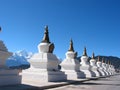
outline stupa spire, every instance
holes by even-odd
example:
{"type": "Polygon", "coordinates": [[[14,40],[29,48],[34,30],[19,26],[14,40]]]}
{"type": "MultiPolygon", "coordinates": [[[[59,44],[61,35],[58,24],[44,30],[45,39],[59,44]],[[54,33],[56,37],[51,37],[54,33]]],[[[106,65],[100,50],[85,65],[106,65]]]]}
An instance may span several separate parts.
{"type": "Polygon", "coordinates": [[[70,43],[69,50],[67,51],[73,51],[74,52],[73,42],[71,38],[70,43]]]}
{"type": "Polygon", "coordinates": [[[102,58],[102,63],[106,63],[104,61],[104,58],[102,58]]]}
{"type": "Polygon", "coordinates": [[[94,59],[95,58],[94,51],[92,54],[92,59],[94,59]]]}
{"type": "Polygon", "coordinates": [[[98,55],[98,61],[100,61],[100,57],[98,55]]]}
{"type": "Polygon", "coordinates": [[[112,62],[110,62],[110,65],[112,65],[112,62]]]}
{"type": "Polygon", "coordinates": [[[85,48],[84,46],[83,56],[87,56],[86,46],[85,48]]]}
{"type": "Polygon", "coordinates": [[[109,59],[107,64],[109,65],[110,63],[109,59]]]}
{"type": "Polygon", "coordinates": [[[107,60],[105,60],[105,64],[107,64],[107,60]]]}
{"type": "Polygon", "coordinates": [[[45,29],[45,30],[42,42],[49,43],[50,43],[49,37],[48,26],[46,24],[45,29]]]}

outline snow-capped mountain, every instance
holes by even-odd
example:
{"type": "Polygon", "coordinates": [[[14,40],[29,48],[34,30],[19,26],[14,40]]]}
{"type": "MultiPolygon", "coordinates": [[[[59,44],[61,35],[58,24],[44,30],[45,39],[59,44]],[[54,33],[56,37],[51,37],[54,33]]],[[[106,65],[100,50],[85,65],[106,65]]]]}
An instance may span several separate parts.
{"type": "Polygon", "coordinates": [[[21,50],[16,52],[17,55],[25,57],[27,60],[31,58],[30,57],[34,54],[32,52],[28,52],[24,50],[21,50]]]}
{"type": "Polygon", "coordinates": [[[18,51],[15,53],[10,57],[6,60],[6,65],[11,68],[18,68],[25,69],[30,67],[30,65],[28,61],[28,58],[29,60],[32,55],[33,55],[30,51],[29,53],[24,50],[19,50],[21,51],[18,51]]]}

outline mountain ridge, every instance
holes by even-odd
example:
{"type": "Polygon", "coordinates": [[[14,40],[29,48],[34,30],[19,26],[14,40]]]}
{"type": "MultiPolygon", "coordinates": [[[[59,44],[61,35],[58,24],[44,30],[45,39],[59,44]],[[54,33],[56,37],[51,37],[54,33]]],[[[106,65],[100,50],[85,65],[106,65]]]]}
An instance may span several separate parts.
{"type": "MultiPolygon", "coordinates": [[[[16,52],[10,57],[6,60],[6,64],[9,68],[16,69],[26,69],[30,67],[30,63],[28,62],[31,57],[32,57],[33,53],[25,51],[26,50],[20,50],[16,52]]],[[[103,57],[104,59],[104,61],[108,63],[109,60],[113,66],[114,64],[115,69],[120,69],[120,58],[115,56],[108,56],[98,55],[97,57],[96,55],[95,58],[97,61],[98,57],[99,56],[101,62],[103,57]]],[[[76,58],[78,59],[76,60],[82,61],[80,60],[81,56],[76,58]]],[[[88,62],[91,58],[90,56],[88,59],[88,62]]],[[[63,60],[60,60],[61,63],[63,60]]]]}
{"type": "MultiPolygon", "coordinates": [[[[94,59],[98,60],[98,56],[99,57],[101,62],[102,60],[102,59],[106,62],[108,63],[109,60],[111,63],[115,68],[116,69],[120,69],[120,58],[116,56],[107,56],[99,55],[94,57],[96,58],[94,59]]],[[[82,60],[80,58],[82,57],[77,57],[77,58],[80,62],[82,60]]],[[[90,58],[89,56],[88,61],[90,61],[91,57],[90,58]]]]}

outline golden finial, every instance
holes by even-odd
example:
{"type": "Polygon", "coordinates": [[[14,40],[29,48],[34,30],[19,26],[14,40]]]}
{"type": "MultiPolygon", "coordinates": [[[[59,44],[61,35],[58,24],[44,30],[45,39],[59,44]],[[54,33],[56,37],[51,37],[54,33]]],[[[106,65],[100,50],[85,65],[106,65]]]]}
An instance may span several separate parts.
{"type": "Polygon", "coordinates": [[[107,64],[109,65],[109,59],[107,64]]]}
{"type": "Polygon", "coordinates": [[[75,54],[74,58],[77,58],[78,53],[76,51],[75,54]]]}
{"type": "Polygon", "coordinates": [[[92,59],[94,59],[95,58],[94,51],[92,54],[92,59]]]}
{"type": "Polygon", "coordinates": [[[111,62],[111,65],[113,65],[113,62],[111,62]]]}
{"type": "Polygon", "coordinates": [[[104,58],[102,58],[102,63],[104,63],[104,58]]]}
{"type": "Polygon", "coordinates": [[[70,43],[69,50],[67,51],[73,51],[74,53],[73,42],[71,38],[70,43]]]}
{"type": "Polygon", "coordinates": [[[112,65],[112,62],[110,62],[110,65],[112,65]]]}
{"type": "Polygon", "coordinates": [[[48,26],[46,24],[45,29],[44,36],[42,42],[50,43],[49,37],[48,26]]]}
{"type": "Polygon", "coordinates": [[[111,65],[112,65],[111,61],[110,64],[111,65]]]}
{"type": "Polygon", "coordinates": [[[98,55],[98,61],[100,61],[100,57],[98,55]]]}
{"type": "Polygon", "coordinates": [[[107,64],[107,60],[105,58],[105,64],[107,64]]]}
{"type": "Polygon", "coordinates": [[[83,56],[87,56],[86,46],[85,48],[84,46],[83,56]]]}

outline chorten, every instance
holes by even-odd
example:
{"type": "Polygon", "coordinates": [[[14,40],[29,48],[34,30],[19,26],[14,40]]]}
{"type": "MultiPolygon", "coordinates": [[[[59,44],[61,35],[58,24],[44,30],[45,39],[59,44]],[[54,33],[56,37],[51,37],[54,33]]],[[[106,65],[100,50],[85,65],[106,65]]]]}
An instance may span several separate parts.
{"type": "Polygon", "coordinates": [[[98,55],[97,68],[98,66],[98,71],[99,71],[101,76],[105,76],[105,73],[102,66],[102,62],[100,61],[100,57],[98,55]]]}
{"type": "Polygon", "coordinates": [[[114,75],[115,73],[115,69],[111,62],[109,60],[109,71],[110,75],[114,75]]]}
{"type": "Polygon", "coordinates": [[[115,73],[115,68],[110,61],[110,69],[111,75],[114,75],[115,73]]]}
{"type": "Polygon", "coordinates": [[[102,66],[104,71],[107,77],[108,75],[109,77],[109,74],[107,70],[106,62],[105,61],[103,57],[102,60],[102,66]]]}
{"type": "Polygon", "coordinates": [[[22,76],[23,74],[23,83],[25,83],[29,82],[29,81],[34,83],[35,82],[39,83],[44,82],[48,82],[61,81],[65,81],[67,78],[64,72],[60,71],[58,68],[59,60],[56,56],[56,55],[53,54],[54,46],[54,44],[50,42],[49,38],[48,25],[47,27],[46,25],[44,34],[43,39],[38,46],[38,53],[34,54],[30,59],[29,61],[31,66],[30,68],[24,71],[23,70],[22,76]]]}
{"type": "Polygon", "coordinates": [[[110,75],[111,75],[110,68],[110,61],[108,59],[107,67],[107,71],[109,74],[110,75]]]}
{"type": "Polygon", "coordinates": [[[111,68],[111,62],[109,61],[108,63],[109,67],[108,65],[108,70],[110,74],[111,75],[112,75],[111,68]]]}
{"type": "Polygon", "coordinates": [[[71,38],[69,49],[66,53],[66,58],[62,61],[60,65],[61,65],[61,70],[65,72],[66,75],[67,73],[67,79],[70,80],[74,80],[80,78],[81,74],[80,70],[79,69],[80,65],[78,60],[76,59],[77,55],[77,52],[74,51],[73,42],[71,38]]]}
{"type": "Polygon", "coordinates": [[[83,73],[82,76],[83,74],[82,78],[89,78],[93,77],[95,73],[92,71],[91,72],[91,67],[88,61],[88,59],[86,47],[85,46],[83,53],[82,57],[81,55],[80,69],[80,71],[83,73]]]}
{"type": "Polygon", "coordinates": [[[92,58],[90,61],[91,69],[95,74],[95,77],[99,77],[100,75],[99,70],[98,72],[98,67],[97,67],[95,58],[94,53],[93,51],[92,58]]]}
{"type": "MultiPolygon", "coordinates": [[[[6,65],[6,59],[10,57],[11,55],[12,57],[12,52],[9,52],[7,48],[3,42],[4,41],[0,40],[0,86],[9,85],[13,85],[22,83],[21,82],[21,76],[19,74],[19,70],[13,69],[9,69],[6,65]]],[[[1,28],[0,26],[0,30],[1,32],[1,28]]]]}

